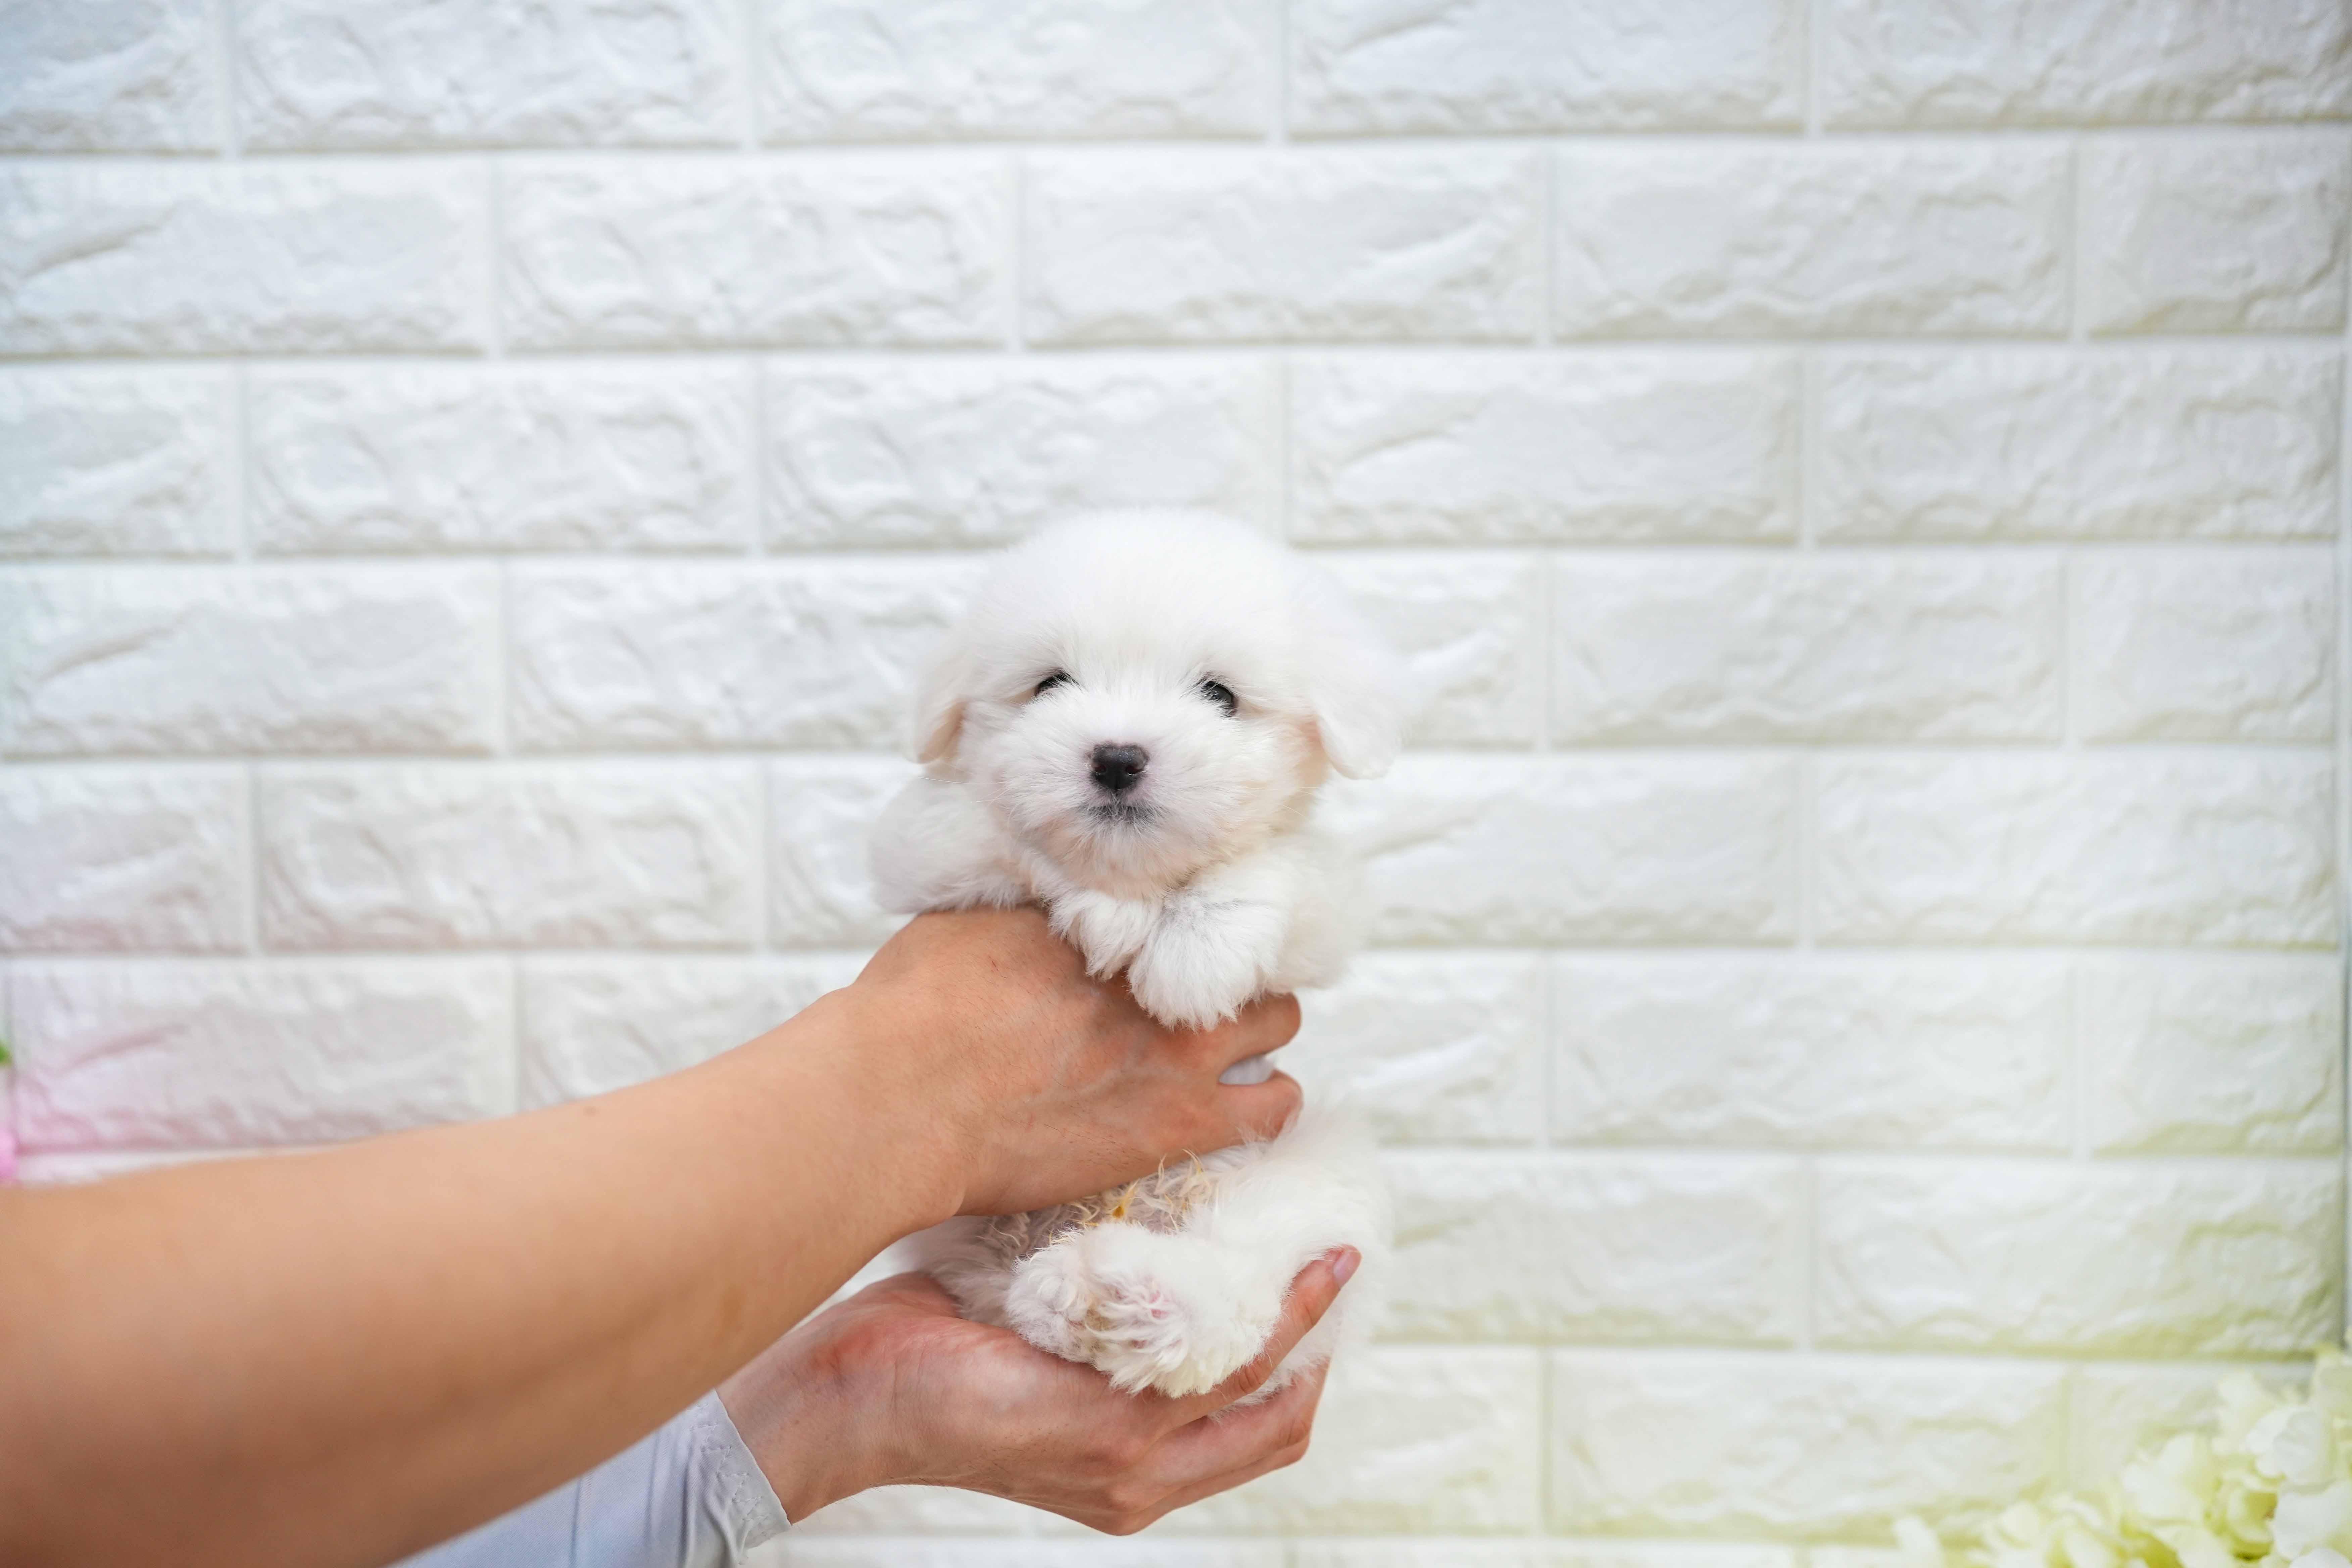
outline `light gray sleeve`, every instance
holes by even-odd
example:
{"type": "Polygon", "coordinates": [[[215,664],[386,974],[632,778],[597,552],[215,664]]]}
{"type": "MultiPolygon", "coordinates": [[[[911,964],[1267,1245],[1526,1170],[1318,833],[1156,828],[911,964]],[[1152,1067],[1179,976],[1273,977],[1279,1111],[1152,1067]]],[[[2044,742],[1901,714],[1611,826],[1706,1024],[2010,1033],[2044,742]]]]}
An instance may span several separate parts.
{"type": "Polygon", "coordinates": [[[398,1568],[732,1568],[744,1552],[789,1527],[781,1504],[714,1391],[635,1446],[590,1472],[481,1527],[409,1559],[398,1568]]]}

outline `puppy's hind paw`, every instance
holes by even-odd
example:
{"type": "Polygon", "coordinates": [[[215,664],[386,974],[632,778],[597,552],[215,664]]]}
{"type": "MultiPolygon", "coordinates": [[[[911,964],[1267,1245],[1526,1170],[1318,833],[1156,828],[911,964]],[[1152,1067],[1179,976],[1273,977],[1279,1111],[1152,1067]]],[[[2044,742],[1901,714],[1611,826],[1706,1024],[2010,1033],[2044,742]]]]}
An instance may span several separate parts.
{"type": "Polygon", "coordinates": [[[1072,1237],[1024,1260],[1016,1268],[1008,1296],[1008,1320],[1028,1342],[1106,1373],[1115,1386],[1129,1392],[1149,1388],[1174,1397],[1208,1391],[1249,1362],[1272,1331],[1272,1315],[1253,1313],[1237,1299],[1206,1249],[1188,1238],[1154,1233],[1135,1226],[1111,1222],[1072,1237]]]}
{"type": "Polygon", "coordinates": [[[1017,1264],[1006,1289],[1006,1321],[1024,1341],[1062,1359],[1082,1363],[1088,1362],[1086,1325],[1092,1310],[1094,1288],[1076,1245],[1073,1236],[1037,1251],[1017,1264]]]}

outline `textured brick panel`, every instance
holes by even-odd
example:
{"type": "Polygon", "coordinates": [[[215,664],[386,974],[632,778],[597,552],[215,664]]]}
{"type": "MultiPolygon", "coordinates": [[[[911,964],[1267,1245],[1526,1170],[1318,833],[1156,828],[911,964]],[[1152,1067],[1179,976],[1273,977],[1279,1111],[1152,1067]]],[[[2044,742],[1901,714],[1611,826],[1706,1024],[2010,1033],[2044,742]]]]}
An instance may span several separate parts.
{"type": "Polygon", "coordinates": [[[250,572],[184,567],[97,574],[45,570],[0,577],[0,644],[11,668],[0,724],[0,748],[24,754],[164,752],[468,752],[487,749],[497,727],[497,580],[487,569],[440,566],[250,572]]]}
{"type": "Polygon", "coordinates": [[[261,931],[265,945],[286,948],[457,948],[507,945],[700,947],[748,945],[756,932],[757,776],[750,765],[705,761],[690,766],[601,764],[556,768],[457,765],[289,770],[264,777],[260,788],[261,931]]]}
{"type": "Polygon", "coordinates": [[[79,163],[0,167],[0,353],[425,351],[478,348],[483,340],[484,234],[488,184],[482,170],[457,163],[147,167],[79,163]]]}
{"type": "Polygon", "coordinates": [[[2039,145],[1937,143],[1579,145],[1555,153],[1555,328],[1570,335],[2055,333],[2066,326],[2066,154],[2039,145]]]}
{"type": "Polygon", "coordinates": [[[1801,1173],[1793,1161],[1419,1152],[1390,1157],[1385,1166],[1396,1203],[1397,1263],[1381,1331],[1391,1339],[1448,1341],[1636,1341],[1752,1343],[1788,1343],[1799,1332],[1802,1266],[1801,1173]]]}
{"type": "Polygon", "coordinates": [[[1160,1527],[1166,1533],[1527,1533],[1537,1526],[1540,1510],[1540,1363],[1532,1349],[1360,1348],[1335,1366],[1320,1407],[1313,1448],[1301,1464],[1182,1510],[1160,1527]]]}
{"type": "Polygon", "coordinates": [[[2097,332],[2333,329],[2345,322],[2347,214],[2352,182],[2345,136],[2264,132],[2224,139],[2120,138],[2095,141],[2085,152],[2084,234],[2088,324],[2097,332]]]}
{"type": "Polygon", "coordinates": [[[2197,0],[1964,0],[1933,8],[1835,0],[1823,19],[1822,102],[1826,120],[1836,125],[2044,123],[2326,117],[2352,113],[2352,16],[2327,0],[2254,0],[2218,13],[2197,0]]]}
{"type": "Polygon", "coordinates": [[[770,942],[787,948],[866,948],[879,943],[903,922],[903,917],[882,912],[873,902],[865,847],[885,805],[917,772],[912,764],[891,757],[789,760],[770,765],[767,780],[770,860],[768,870],[768,931],[770,942]]]}
{"type": "Polygon", "coordinates": [[[1801,560],[1728,556],[1691,563],[1664,557],[1572,557],[1554,564],[1552,731],[1555,739],[1586,742],[2055,739],[2062,731],[2063,598],[2058,563],[2041,558],[1813,555],[1801,560]]]}
{"type": "Polygon", "coordinates": [[[420,964],[47,966],[17,969],[11,983],[18,1079],[18,1131],[26,1148],[219,1147],[333,1141],[426,1123],[493,1115],[512,1108],[509,977],[499,963],[443,963],[420,964]]]}
{"type": "Polygon", "coordinates": [[[1838,942],[2067,941],[2313,945],[2335,942],[2332,776],[2324,757],[2165,754],[2092,760],[2049,756],[1839,760],[1821,766],[1815,839],[1820,872],[1818,905],[1823,937],[1838,942]]]}
{"type": "Polygon", "coordinates": [[[1530,356],[1375,355],[1304,359],[1292,369],[1293,534],[1303,541],[1471,542],[1525,540],[1777,540],[1796,531],[1798,384],[1792,361],[1780,354],[1710,353],[1530,356]]]}
{"type": "Polygon", "coordinates": [[[318,367],[256,373],[247,394],[253,447],[251,506],[256,546],[266,552],[559,549],[740,549],[751,538],[751,382],[743,368],[707,363],[674,365],[318,367]]]}
{"type": "Polygon", "coordinates": [[[2069,1143],[2070,977],[2063,963],[2042,959],[1776,960],[1710,956],[1555,960],[1552,1134],[1560,1141],[1651,1143],[1749,1143],[2065,1149],[2069,1143]]]}
{"type": "Polygon", "coordinates": [[[1037,342],[1193,342],[1339,338],[1532,339],[1539,316],[1537,162],[1525,152],[1481,149],[1436,152],[1350,151],[1200,151],[1032,155],[1026,163],[1024,331],[1037,342]]]}
{"type": "Polygon", "coordinates": [[[750,570],[740,563],[552,566],[517,571],[511,584],[515,737],[526,750],[571,750],[637,747],[890,746],[905,733],[911,680],[960,608],[970,573],[961,562],[803,563],[750,570]]]}
{"type": "Polygon", "coordinates": [[[852,954],[779,959],[698,958],[630,961],[545,959],[527,962],[520,974],[521,1093],[525,1105],[539,1105],[612,1090],[690,1066],[767,1032],[856,975],[861,961],[852,954]]]}
{"type": "Polygon", "coordinates": [[[243,779],[230,769],[18,769],[0,771],[0,947],[29,951],[117,950],[222,951],[243,946],[247,917],[247,796],[243,779]]]}
{"type": "Polygon", "coordinates": [[[1550,1523],[1560,1531],[1669,1535],[1766,1535],[1886,1541],[1895,1517],[1915,1512],[1955,1527],[2007,1506],[2038,1483],[2060,1478],[2064,1434],[2063,1367],[2010,1364],[1959,1366],[1855,1359],[1630,1352],[1555,1352],[1551,1358],[1550,1523]]]}
{"type": "Polygon", "coordinates": [[[1815,1328],[1823,1343],[1862,1347],[2065,1350],[2144,1354],[2294,1353],[2330,1337],[2338,1317],[2343,1273],[2340,1168],[2332,1161],[2176,1167],[1967,1164],[1925,1162],[1827,1163],[1820,1173],[1815,1328]]]}
{"type": "Polygon", "coordinates": [[[1380,782],[1334,793],[1331,817],[1367,856],[1369,918],[1381,940],[1410,942],[1781,942],[1794,935],[1794,766],[1773,760],[1662,761],[1415,757],[1380,782]]]}
{"type": "Polygon", "coordinates": [[[1406,658],[1407,741],[1409,744],[1529,746],[1540,737],[1544,613],[1541,563],[1534,554],[1485,553],[1448,559],[1402,553],[1325,557],[1349,595],[1391,647],[1406,658]]]}
{"type": "Polygon", "coordinates": [[[1259,0],[1152,0],[1111,7],[1074,0],[958,0],[919,6],[845,7],[812,0],[761,0],[763,132],[772,140],[924,138],[967,136],[1142,136],[1256,133],[1267,126],[1275,96],[1272,8],[1259,0]]]}
{"type": "Polygon", "coordinates": [[[1118,1542],[1003,1499],[908,1485],[843,1500],[754,1554],[761,1568],[1902,1568],[1890,1521],[1916,1510],[1948,1532],[2059,1478],[2095,1489],[2132,1444],[2202,1415],[2223,1370],[2273,1375],[2342,1324],[2345,316],[2352,235],[2352,13],[2336,0],[0,0],[0,1033],[29,1065],[0,1079],[0,1128],[32,1133],[23,1179],[63,1183],[609,1092],[729,1050],[846,980],[900,921],[872,904],[866,838],[898,788],[909,682],[989,550],[1073,512],[1134,506],[1228,514],[1300,545],[1400,649],[1409,753],[1387,779],[1334,783],[1321,824],[1365,851],[1362,952],[1281,1058],[1314,1100],[1361,1106],[1402,1181],[1406,1264],[1341,1366],[1308,1460],[1118,1542]]]}
{"type": "Polygon", "coordinates": [[[419,6],[394,0],[239,0],[235,27],[239,123],[247,146],[257,149],[701,142],[733,142],[741,125],[738,16],[725,0],[623,0],[593,5],[484,0],[460,6],[419,6]]]}
{"type": "Polygon", "coordinates": [[[233,385],[222,371],[22,369],[0,375],[0,557],[99,554],[216,555],[233,547],[236,525],[231,511],[233,385]]]}
{"type": "Polygon", "coordinates": [[[1805,32],[1801,8],[1785,0],[1667,0],[1661,5],[1613,0],[1442,0],[1400,8],[1351,0],[1310,0],[1291,13],[1292,123],[1302,132],[1343,134],[1385,132],[1435,132],[1793,125],[1801,113],[1800,58],[1805,32]]]}
{"type": "Polygon", "coordinates": [[[2089,556],[2074,568],[2073,636],[2078,666],[2081,722],[2087,737],[2103,740],[2326,741],[2334,733],[2336,606],[2334,552],[2325,548],[2089,556]]]}
{"type": "Polygon", "coordinates": [[[2343,368],[2336,352],[2178,350],[2087,356],[2047,351],[1832,355],[1825,362],[1822,391],[1820,531],[1828,539],[2332,537],[2336,524],[2343,368]]]}
{"type": "Polygon", "coordinates": [[[991,341],[1002,334],[1009,183],[1001,159],[946,153],[924,157],[841,156],[820,159],[530,161],[513,163],[502,178],[502,318],[511,344],[533,348],[724,346],[736,344],[960,343],[991,341]]]}
{"type": "Polygon", "coordinates": [[[990,545],[1004,542],[1063,514],[1120,506],[1177,507],[1270,520],[1276,503],[1277,384],[1266,361],[1108,357],[1071,362],[935,360],[895,363],[772,362],[765,379],[767,540],[777,546],[990,545]]]}
{"type": "Polygon", "coordinates": [[[0,79],[0,150],[79,151],[115,150],[194,151],[218,147],[220,122],[212,69],[213,22],[208,8],[167,0],[138,0],[118,5],[47,5],[28,0],[0,15],[0,51],[9,61],[0,79]]]}
{"type": "Polygon", "coordinates": [[[1299,1037],[1277,1059],[1318,1100],[1341,1100],[1366,1111],[1382,1141],[1393,1143],[1534,1143],[1543,1131],[1543,980],[1539,961],[1531,955],[1477,952],[1413,953],[1389,952],[1359,955],[1338,987],[1301,995],[1305,1018],[1299,1037]]]}
{"type": "Polygon", "coordinates": [[[2190,963],[2176,960],[2110,960],[2084,966],[2077,1011],[2083,1042],[2089,1136],[2095,1148],[2109,1152],[2328,1152],[2344,1139],[2341,1073],[2344,1034],[2341,965],[2335,958],[2235,958],[2190,963]]]}

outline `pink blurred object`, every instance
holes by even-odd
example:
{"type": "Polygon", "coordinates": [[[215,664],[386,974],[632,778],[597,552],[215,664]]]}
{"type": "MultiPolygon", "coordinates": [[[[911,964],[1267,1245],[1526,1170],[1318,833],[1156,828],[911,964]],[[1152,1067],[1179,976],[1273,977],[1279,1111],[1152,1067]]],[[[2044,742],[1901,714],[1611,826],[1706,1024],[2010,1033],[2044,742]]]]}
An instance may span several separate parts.
{"type": "Polygon", "coordinates": [[[14,1184],[16,1173],[16,1148],[13,1126],[0,1121],[0,1185],[14,1184]]]}

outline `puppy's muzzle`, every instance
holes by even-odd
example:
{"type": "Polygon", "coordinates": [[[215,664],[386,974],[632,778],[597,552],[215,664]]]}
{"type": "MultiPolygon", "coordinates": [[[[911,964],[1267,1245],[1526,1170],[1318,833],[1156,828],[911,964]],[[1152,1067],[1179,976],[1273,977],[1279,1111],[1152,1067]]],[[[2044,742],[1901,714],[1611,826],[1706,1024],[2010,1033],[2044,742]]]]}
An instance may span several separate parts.
{"type": "Polygon", "coordinates": [[[1149,754],[1143,748],[1130,744],[1104,743],[1095,746],[1091,757],[1091,777],[1097,785],[1115,797],[1127,795],[1140,781],[1149,762],[1149,754]]]}

